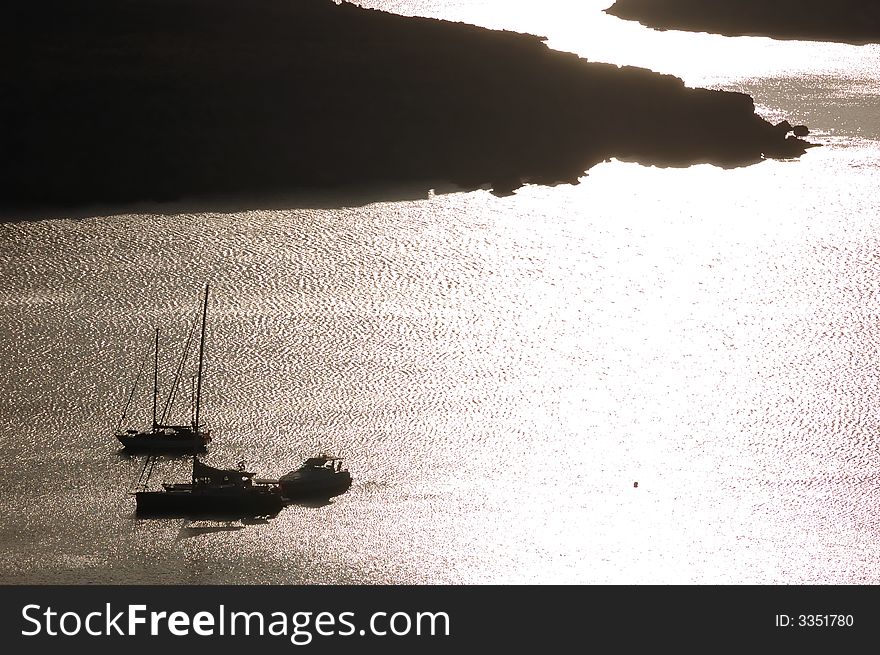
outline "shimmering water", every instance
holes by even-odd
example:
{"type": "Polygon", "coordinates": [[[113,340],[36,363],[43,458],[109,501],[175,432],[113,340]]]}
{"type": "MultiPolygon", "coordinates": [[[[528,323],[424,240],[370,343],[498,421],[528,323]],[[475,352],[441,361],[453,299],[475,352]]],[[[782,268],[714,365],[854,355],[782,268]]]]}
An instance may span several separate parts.
{"type": "MultiPolygon", "coordinates": [[[[342,196],[320,209],[305,201],[286,209],[207,213],[158,212],[0,224],[0,436],[6,454],[0,492],[0,582],[154,583],[873,583],[880,579],[876,506],[880,498],[880,229],[879,48],[655,32],[598,13],[601,2],[450,2],[360,3],[546,35],[550,44],[595,60],[641,65],[681,76],[688,84],[748,91],[766,117],[807,123],[822,146],[800,159],[729,170],[703,166],[666,170],[613,162],[593,168],[579,186],[528,187],[505,199],[484,192],[444,194],[413,201],[360,204],[342,196]],[[223,466],[245,460],[261,475],[276,478],[319,449],[342,453],[355,479],[352,489],[326,506],[290,506],[265,524],[135,520],[132,491],[144,460],[119,456],[111,433],[156,324],[163,329],[164,389],[207,281],[211,282],[204,414],[216,437],[206,461],[223,466]]],[[[186,479],[187,460],[161,461],[152,482],[186,479]]]]}

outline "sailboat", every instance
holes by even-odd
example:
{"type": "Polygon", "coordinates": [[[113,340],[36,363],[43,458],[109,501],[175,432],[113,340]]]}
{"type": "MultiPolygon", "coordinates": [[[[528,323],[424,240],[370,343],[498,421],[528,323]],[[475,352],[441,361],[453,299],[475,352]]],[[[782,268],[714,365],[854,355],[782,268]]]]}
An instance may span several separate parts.
{"type": "Polygon", "coordinates": [[[275,516],[286,504],[277,485],[269,482],[254,482],[255,473],[246,471],[244,461],[235,469],[224,469],[212,467],[200,461],[197,456],[192,456],[192,482],[164,484],[162,490],[148,491],[144,481],[144,489],[136,492],[136,513],[140,516],[226,517],[244,517],[275,516]]]}
{"type": "MultiPolygon", "coordinates": [[[[174,425],[165,423],[165,417],[176,393],[189,345],[188,341],[161,419],[157,416],[159,328],[155,333],[153,378],[152,419],[151,427],[146,430],[129,429],[116,431],[115,435],[125,450],[154,453],[183,452],[196,452],[205,449],[211,438],[210,431],[204,429],[200,422],[201,394],[204,363],[204,350],[209,286],[206,284],[202,310],[198,370],[196,378],[192,422],[188,425],[174,425]]],[[[134,387],[123,411],[123,420],[134,391],[134,387]]]]}

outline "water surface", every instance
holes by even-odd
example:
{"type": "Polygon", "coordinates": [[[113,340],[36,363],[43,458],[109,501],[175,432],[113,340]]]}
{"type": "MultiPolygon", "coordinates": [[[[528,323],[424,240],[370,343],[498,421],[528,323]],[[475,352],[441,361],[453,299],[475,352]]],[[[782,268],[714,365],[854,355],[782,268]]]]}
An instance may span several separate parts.
{"type": "MultiPolygon", "coordinates": [[[[878,578],[877,536],[880,326],[878,236],[880,125],[877,47],[656,32],[600,13],[603,2],[360,2],[371,6],[541,34],[551,45],[593,60],[643,66],[680,76],[690,85],[748,91],[766,118],[808,124],[821,145],[799,159],[728,170],[705,166],[666,170],[613,161],[596,167],[577,186],[527,187],[504,199],[485,192],[436,194],[411,201],[365,204],[342,196],[327,210],[293,199],[290,209],[186,213],[182,209],[0,224],[0,437],[7,453],[1,490],[0,581],[7,583],[874,583],[878,578]],[[224,467],[244,459],[261,475],[277,478],[320,449],[343,454],[355,480],[351,491],[323,506],[290,506],[268,522],[247,524],[134,519],[133,491],[144,460],[119,456],[112,432],[141,360],[149,355],[154,326],[162,328],[162,387],[165,391],[206,281],[211,283],[203,413],[216,438],[205,461],[224,467]]],[[[187,478],[186,459],[160,461],[150,484],[187,478]]],[[[148,407],[143,393],[135,416],[145,422],[148,407]]]]}

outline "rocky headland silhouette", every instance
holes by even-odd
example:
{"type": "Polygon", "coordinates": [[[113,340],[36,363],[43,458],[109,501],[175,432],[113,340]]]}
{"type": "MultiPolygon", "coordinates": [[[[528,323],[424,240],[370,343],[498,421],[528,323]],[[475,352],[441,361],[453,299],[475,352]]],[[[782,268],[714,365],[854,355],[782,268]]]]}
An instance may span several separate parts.
{"type": "Polygon", "coordinates": [[[733,36],[751,35],[785,39],[832,41],[854,44],[880,43],[880,3],[863,0],[735,0],[617,0],[605,12],[624,19],[637,21],[651,28],[709,32],[733,36]]]}
{"type": "Polygon", "coordinates": [[[611,158],[667,167],[706,163],[733,168],[771,158],[798,157],[809,147],[806,127],[769,123],[756,114],[752,98],[740,93],[686,87],[680,79],[643,69],[591,62],[547,47],[539,36],[492,30],[433,19],[403,17],[328,0],[97,0],[82,3],[63,0],[36,0],[15,4],[1,30],[12,62],[1,99],[6,166],[0,203],[7,216],[43,208],[233,198],[256,207],[263,198],[291,191],[363,186],[432,188],[446,183],[462,189],[489,188],[502,195],[526,184],[575,183],[591,166],[611,158]]]}

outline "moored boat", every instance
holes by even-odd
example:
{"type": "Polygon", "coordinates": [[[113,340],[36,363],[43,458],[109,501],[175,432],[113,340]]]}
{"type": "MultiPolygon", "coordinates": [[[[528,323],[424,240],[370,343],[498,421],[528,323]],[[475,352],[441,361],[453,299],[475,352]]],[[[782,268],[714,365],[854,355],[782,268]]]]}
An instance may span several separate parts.
{"type": "MultiPolygon", "coordinates": [[[[198,370],[193,402],[193,413],[191,423],[187,425],[174,425],[166,423],[166,416],[177,392],[192,333],[185,349],[170,393],[161,418],[157,417],[159,329],[155,331],[153,374],[152,421],[150,428],[143,430],[133,429],[119,430],[114,434],[126,451],[153,453],[197,452],[205,449],[211,440],[211,433],[201,425],[200,418],[208,294],[209,288],[206,284],[201,319],[201,334],[199,346],[198,370]]],[[[135,391],[134,387],[123,410],[122,420],[125,421],[127,408],[135,391]]],[[[140,374],[134,383],[136,388],[140,374]]]]}
{"type": "Polygon", "coordinates": [[[243,463],[236,469],[223,469],[210,466],[193,457],[192,482],[164,484],[162,490],[150,491],[145,490],[136,492],[136,512],[139,516],[230,517],[249,517],[274,515],[284,507],[285,503],[276,484],[253,481],[254,473],[245,470],[243,463]]]}
{"type": "Polygon", "coordinates": [[[323,497],[330,497],[344,493],[351,486],[352,480],[350,472],[343,468],[342,458],[327,454],[322,454],[307,459],[300,467],[286,474],[279,479],[280,492],[285,498],[292,499],[323,497]]]}

